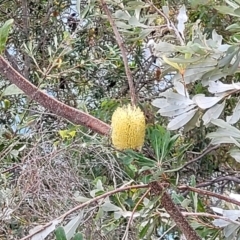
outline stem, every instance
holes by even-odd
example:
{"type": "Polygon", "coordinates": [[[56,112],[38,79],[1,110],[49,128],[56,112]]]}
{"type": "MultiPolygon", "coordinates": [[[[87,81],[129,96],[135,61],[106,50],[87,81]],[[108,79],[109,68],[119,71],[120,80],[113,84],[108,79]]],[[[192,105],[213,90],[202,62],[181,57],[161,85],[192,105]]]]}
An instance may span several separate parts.
{"type": "Polygon", "coordinates": [[[161,203],[170,216],[174,221],[177,226],[185,236],[187,240],[201,240],[200,238],[194,230],[190,225],[186,219],[178,208],[173,202],[171,198],[162,184],[156,181],[157,182],[154,182],[150,183],[150,187],[152,188],[152,192],[157,195],[160,196],[161,196],[161,203]]]}
{"type": "Polygon", "coordinates": [[[112,28],[114,33],[121,52],[124,64],[126,74],[128,81],[130,92],[132,106],[135,106],[137,101],[136,100],[136,95],[135,90],[132,73],[131,72],[128,63],[127,55],[126,52],[127,52],[125,47],[121,36],[113,19],[105,1],[104,0],[100,0],[103,9],[107,16],[112,28]]]}

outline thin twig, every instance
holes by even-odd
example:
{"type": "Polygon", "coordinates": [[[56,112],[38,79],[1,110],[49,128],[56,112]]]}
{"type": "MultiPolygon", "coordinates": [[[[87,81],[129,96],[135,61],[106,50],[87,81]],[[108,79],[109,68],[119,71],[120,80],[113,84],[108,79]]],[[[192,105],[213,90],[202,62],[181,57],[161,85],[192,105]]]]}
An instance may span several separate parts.
{"type": "Polygon", "coordinates": [[[176,224],[172,224],[174,225],[172,226],[167,230],[163,233],[159,239],[160,240],[164,238],[175,226],[176,228],[176,224]]]}
{"type": "Polygon", "coordinates": [[[102,5],[102,7],[107,16],[112,28],[116,38],[116,40],[118,44],[121,51],[122,56],[124,64],[126,74],[128,81],[130,91],[131,101],[131,102],[133,106],[136,105],[137,100],[136,99],[136,94],[133,79],[132,72],[131,72],[128,64],[128,60],[126,52],[127,52],[125,47],[121,36],[114,21],[106,3],[104,0],[100,0],[102,5]]]}
{"type": "Polygon", "coordinates": [[[114,194],[120,192],[132,189],[136,189],[145,188],[149,187],[149,185],[143,184],[141,185],[134,185],[130,186],[122,187],[119,188],[108,192],[92,199],[73,208],[63,214],[54,220],[42,226],[41,227],[41,228],[34,232],[20,239],[21,240],[25,240],[30,239],[30,238],[38,233],[39,233],[48,227],[52,225],[53,222],[57,222],[59,223],[63,221],[66,217],[74,212],[91,204],[105,198],[114,194]]]}
{"type": "Polygon", "coordinates": [[[177,188],[181,190],[185,190],[192,191],[198,193],[202,195],[205,195],[218,198],[219,199],[224,200],[224,201],[232,203],[237,205],[240,206],[240,201],[238,201],[236,200],[223,195],[211,192],[212,191],[203,190],[201,189],[188,186],[180,186],[177,188]]]}
{"type": "Polygon", "coordinates": [[[177,170],[179,171],[191,164],[199,160],[206,155],[212,151],[220,147],[218,146],[220,145],[216,145],[214,146],[213,146],[205,150],[202,154],[195,158],[190,161],[189,161],[179,168],[177,170]]]}
{"type": "Polygon", "coordinates": [[[240,222],[232,220],[226,217],[212,214],[201,212],[197,213],[189,212],[183,212],[181,213],[185,216],[190,216],[203,217],[207,217],[212,218],[225,220],[225,221],[236,224],[236,225],[240,225],[240,222]]]}
{"type": "Polygon", "coordinates": [[[179,32],[175,26],[173,22],[171,22],[167,16],[152,3],[151,1],[147,0],[147,4],[148,3],[165,19],[168,27],[168,29],[173,29],[175,33],[175,34],[179,40],[181,45],[183,46],[185,45],[184,41],[179,32]]]}
{"type": "Polygon", "coordinates": [[[149,188],[139,200],[136,204],[134,208],[133,209],[132,213],[128,221],[124,235],[122,238],[122,240],[127,240],[128,238],[128,236],[129,228],[132,222],[134,214],[136,210],[139,205],[150,191],[151,191],[151,188],[149,188]]]}
{"type": "Polygon", "coordinates": [[[221,176],[223,177],[219,177],[214,179],[210,181],[200,183],[196,185],[197,188],[204,187],[206,187],[213,184],[214,183],[220,182],[223,181],[230,181],[240,184],[240,179],[239,177],[231,176],[221,176]]]}

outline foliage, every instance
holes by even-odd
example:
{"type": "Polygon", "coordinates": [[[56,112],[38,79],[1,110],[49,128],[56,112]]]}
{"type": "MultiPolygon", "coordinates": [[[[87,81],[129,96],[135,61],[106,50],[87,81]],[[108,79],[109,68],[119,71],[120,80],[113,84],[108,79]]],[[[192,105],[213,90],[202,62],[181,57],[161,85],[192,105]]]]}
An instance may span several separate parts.
{"type": "MultiPolygon", "coordinates": [[[[219,1],[136,1],[106,1],[123,41],[133,79],[139,106],[145,115],[147,123],[145,142],[141,151],[126,150],[120,151],[112,147],[110,139],[103,137],[84,127],[75,125],[45,109],[26,96],[22,91],[2,77],[0,83],[0,213],[0,239],[8,239],[9,233],[12,239],[20,239],[29,234],[35,239],[47,238],[52,239],[166,239],[183,238],[182,233],[162,204],[162,195],[158,195],[149,190],[149,184],[160,181],[173,201],[202,239],[239,239],[239,209],[238,174],[240,158],[239,102],[239,34],[240,2],[231,0],[219,1]]],[[[121,52],[108,19],[99,1],[62,0],[58,1],[23,1],[2,1],[0,5],[4,12],[0,11],[0,51],[18,73],[22,75],[42,91],[64,103],[110,123],[112,114],[118,107],[129,103],[129,88],[121,52]]]]}

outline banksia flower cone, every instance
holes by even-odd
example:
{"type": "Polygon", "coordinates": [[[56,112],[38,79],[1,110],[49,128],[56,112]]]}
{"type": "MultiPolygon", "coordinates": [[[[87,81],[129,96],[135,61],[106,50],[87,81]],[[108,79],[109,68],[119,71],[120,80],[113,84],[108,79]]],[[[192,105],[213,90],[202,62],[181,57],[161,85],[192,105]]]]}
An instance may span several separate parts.
{"type": "Polygon", "coordinates": [[[144,114],[143,113],[140,109],[139,107],[133,107],[130,105],[126,105],[128,106],[119,107],[116,109],[112,116],[112,142],[115,147],[119,150],[130,149],[138,149],[140,150],[143,145],[144,141],[145,133],[145,127],[146,127],[144,114]]]}

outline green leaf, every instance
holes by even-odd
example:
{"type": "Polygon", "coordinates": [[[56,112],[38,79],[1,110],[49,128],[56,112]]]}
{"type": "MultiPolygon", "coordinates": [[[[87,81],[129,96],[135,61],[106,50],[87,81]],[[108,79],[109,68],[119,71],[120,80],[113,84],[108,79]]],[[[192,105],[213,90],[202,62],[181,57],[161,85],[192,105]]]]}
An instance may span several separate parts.
{"type": "Polygon", "coordinates": [[[114,14],[115,17],[121,20],[129,20],[131,16],[130,17],[130,13],[129,15],[127,11],[119,10],[117,10],[114,14]]]}
{"type": "Polygon", "coordinates": [[[135,16],[131,16],[133,17],[130,17],[129,21],[128,19],[129,24],[135,27],[139,27],[148,28],[148,26],[143,24],[138,21],[138,20],[135,16]]]}
{"type": "Polygon", "coordinates": [[[240,150],[235,148],[233,150],[232,148],[229,152],[231,157],[232,157],[238,162],[240,162],[240,150]]]}
{"type": "Polygon", "coordinates": [[[204,125],[206,125],[213,119],[217,119],[220,115],[222,112],[225,106],[225,102],[224,100],[221,104],[217,104],[213,107],[208,109],[202,117],[202,119],[204,123],[204,125]]]}
{"type": "Polygon", "coordinates": [[[13,95],[23,94],[24,92],[15,85],[13,84],[10,85],[3,91],[2,96],[6,96],[13,95]]]}
{"type": "Polygon", "coordinates": [[[224,14],[228,14],[232,16],[239,17],[240,17],[240,15],[236,13],[235,12],[233,8],[226,6],[215,6],[214,8],[220,12],[220,13],[224,14]]]}
{"type": "Polygon", "coordinates": [[[198,106],[199,107],[202,109],[207,109],[212,107],[220,101],[223,97],[224,96],[218,97],[205,97],[205,95],[203,94],[198,94],[194,96],[193,100],[198,106]]]}
{"type": "Polygon", "coordinates": [[[83,239],[83,234],[81,233],[76,233],[73,238],[72,240],[83,240],[84,238],[83,239]]]}
{"type": "Polygon", "coordinates": [[[194,116],[197,110],[198,109],[194,109],[190,111],[189,111],[178,116],[170,121],[167,127],[167,129],[172,130],[176,130],[182,127],[190,121],[194,116]]]}
{"type": "Polygon", "coordinates": [[[185,67],[182,66],[182,64],[179,64],[171,60],[173,59],[169,58],[168,58],[164,56],[162,57],[165,62],[174,68],[180,71],[181,70],[185,67]]]}
{"type": "Polygon", "coordinates": [[[6,42],[7,42],[8,37],[10,29],[14,21],[15,20],[11,19],[9,21],[8,19],[0,29],[0,54],[2,54],[3,50],[4,52],[6,42]]]}
{"type": "Polygon", "coordinates": [[[240,8],[238,8],[234,10],[234,14],[235,13],[240,16],[240,8]]]}
{"type": "Polygon", "coordinates": [[[65,232],[63,227],[61,226],[59,227],[55,230],[55,232],[56,240],[67,240],[65,232]]]}
{"type": "Polygon", "coordinates": [[[122,209],[119,207],[109,202],[104,202],[102,205],[102,210],[106,212],[112,212],[113,210],[113,212],[117,211],[121,211],[122,209]]]}
{"type": "Polygon", "coordinates": [[[163,52],[175,52],[176,50],[176,46],[170,43],[166,42],[161,42],[157,43],[155,47],[156,51],[163,52]]]}
{"type": "Polygon", "coordinates": [[[11,104],[9,100],[8,99],[4,99],[4,108],[5,110],[9,109],[11,104]]]}
{"type": "Polygon", "coordinates": [[[142,6],[142,7],[146,5],[147,4],[141,1],[128,1],[127,4],[127,6],[131,7],[135,7],[133,8],[137,7],[142,6]]]}
{"type": "Polygon", "coordinates": [[[130,29],[133,27],[131,26],[130,25],[125,23],[121,21],[115,21],[116,26],[123,29],[130,29]]]}
{"type": "Polygon", "coordinates": [[[151,223],[150,222],[149,220],[148,222],[143,228],[140,232],[139,234],[139,238],[142,239],[146,236],[147,233],[151,223]]]}
{"type": "Polygon", "coordinates": [[[67,240],[70,240],[74,235],[76,231],[76,230],[79,226],[83,219],[83,211],[81,211],[79,215],[75,217],[65,226],[64,225],[64,230],[67,240]]]}

